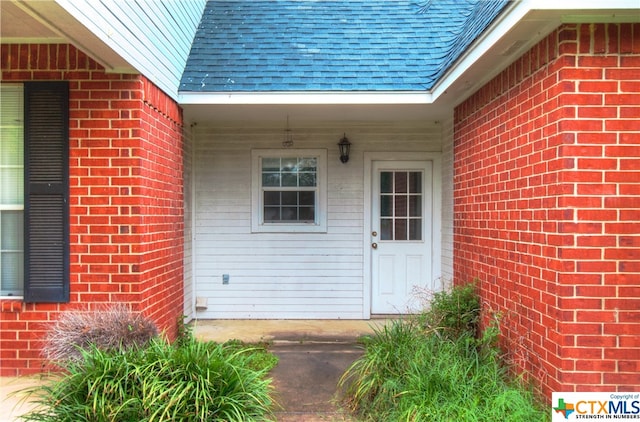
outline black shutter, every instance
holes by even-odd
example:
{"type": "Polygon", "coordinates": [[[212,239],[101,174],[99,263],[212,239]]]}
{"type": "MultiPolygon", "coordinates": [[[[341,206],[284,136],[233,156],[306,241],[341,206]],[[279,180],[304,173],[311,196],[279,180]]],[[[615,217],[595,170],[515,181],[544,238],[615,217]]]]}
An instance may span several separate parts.
{"type": "Polygon", "coordinates": [[[25,302],[69,302],[69,143],[69,87],[67,82],[33,82],[25,84],[25,263],[25,274],[24,297],[25,302]]]}

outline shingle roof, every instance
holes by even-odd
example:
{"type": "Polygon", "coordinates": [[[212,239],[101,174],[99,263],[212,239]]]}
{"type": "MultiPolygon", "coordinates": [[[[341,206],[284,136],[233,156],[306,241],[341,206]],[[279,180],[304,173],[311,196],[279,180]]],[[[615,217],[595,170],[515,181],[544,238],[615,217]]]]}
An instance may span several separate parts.
{"type": "Polygon", "coordinates": [[[439,0],[421,1],[369,0],[328,1],[320,0],[245,0],[225,1],[209,0],[203,14],[181,82],[180,92],[334,91],[422,91],[430,89],[445,71],[486,28],[507,4],[507,0],[439,0]]]}

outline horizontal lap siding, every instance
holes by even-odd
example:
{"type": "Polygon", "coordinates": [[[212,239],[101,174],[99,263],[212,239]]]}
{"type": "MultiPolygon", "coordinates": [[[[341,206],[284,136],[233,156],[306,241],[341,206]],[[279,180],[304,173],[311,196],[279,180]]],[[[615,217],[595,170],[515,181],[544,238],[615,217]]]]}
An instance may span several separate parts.
{"type": "Polygon", "coordinates": [[[294,149],[328,149],[328,233],[251,233],[251,149],[280,149],[283,136],[282,123],[273,124],[253,125],[198,125],[195,130],[195,250],[196,256],[195,277],[197,296],[207,298],[208,310],[196,312],[199,318],[362,318],[364,313],[363,246],[364,208],[363,151],[440,151],[440,126],[425,124],[369,124],[328,122],[300,124],[293,127],[294,149]],[[339,162],[337,143],[345,131],[353,144],[349,164],[339,162]],[[229,285],[222,285],[222,274],[230,274],[229,285]]]}

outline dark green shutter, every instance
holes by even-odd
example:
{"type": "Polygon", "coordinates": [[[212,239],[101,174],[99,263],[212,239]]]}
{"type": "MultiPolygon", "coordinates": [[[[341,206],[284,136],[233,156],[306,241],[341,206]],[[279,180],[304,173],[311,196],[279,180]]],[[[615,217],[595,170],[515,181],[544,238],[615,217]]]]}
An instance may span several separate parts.
{"type": "Polygon", "coordinates": [[[25,84],[25,274],[24,297],[25,302],[69,302],[69,297],[69,135],[69,87],[67,82],[34,82],[25,84]]]}

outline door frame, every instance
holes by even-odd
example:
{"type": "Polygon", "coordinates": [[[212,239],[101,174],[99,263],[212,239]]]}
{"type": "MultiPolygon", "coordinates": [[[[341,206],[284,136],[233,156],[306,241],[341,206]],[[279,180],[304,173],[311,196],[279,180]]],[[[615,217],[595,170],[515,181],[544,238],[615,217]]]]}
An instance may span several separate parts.
{"type": "Polygon", "coordinates": [[[384,161],[432,161],[432,184],[431,188],[432,196],[432,231],[431,248],[432,252],[431,263],[431,279],[441,278],[442,243],[442,152],[364,152],[364,218],[363,251],[364,264],[363,273],[363,319],[371,319],[372,289],[372,253],[371,248],[372,216],[373,162],[384,161]]]}

